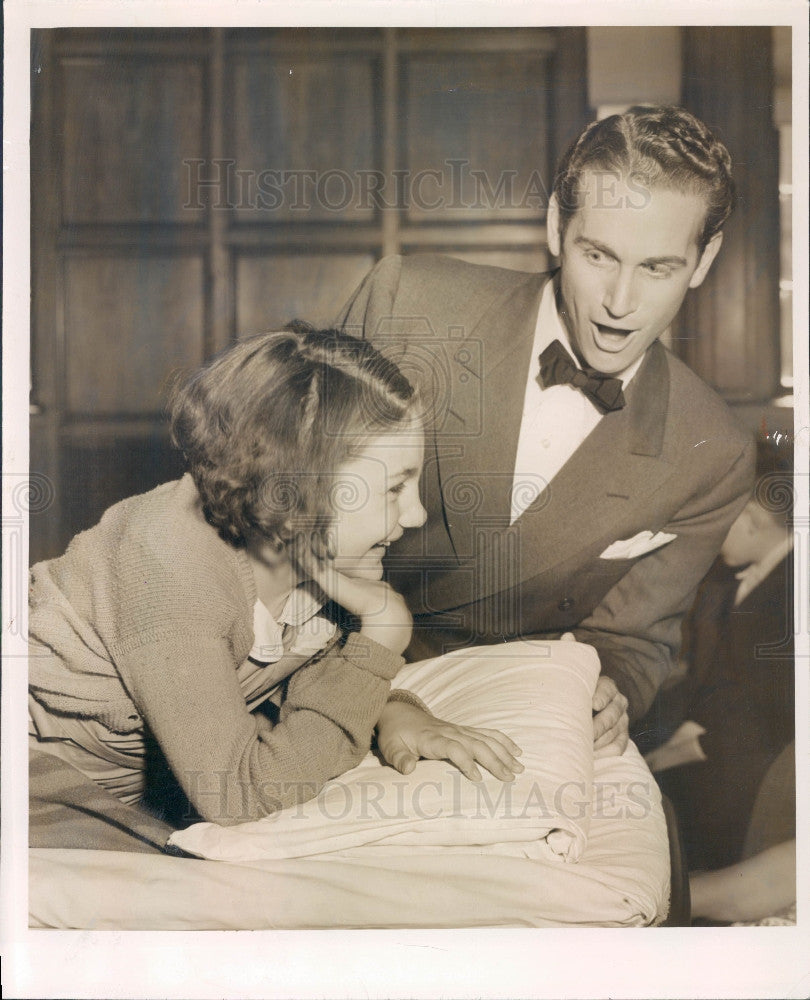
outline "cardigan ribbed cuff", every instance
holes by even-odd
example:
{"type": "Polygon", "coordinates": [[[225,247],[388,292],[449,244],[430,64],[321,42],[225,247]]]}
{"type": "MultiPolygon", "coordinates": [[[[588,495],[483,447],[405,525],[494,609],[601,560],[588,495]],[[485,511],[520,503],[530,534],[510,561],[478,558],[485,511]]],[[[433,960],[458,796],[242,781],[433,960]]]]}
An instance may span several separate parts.
{"type": "Polygon", "coordinates": [[[394,689],[389,693],[388,702],[404,702],[420,709],[430,715],[432,714],[424,702],[417,696],[406,689],[394,689]]]}
{"type": "Polygon", "coordinates": [[[357,666],[386,680],[392,680],[405,663],[404,657],[391,651],[367,636],[357,632],[349,632],[341,651],[343,656],[357,666]]]}

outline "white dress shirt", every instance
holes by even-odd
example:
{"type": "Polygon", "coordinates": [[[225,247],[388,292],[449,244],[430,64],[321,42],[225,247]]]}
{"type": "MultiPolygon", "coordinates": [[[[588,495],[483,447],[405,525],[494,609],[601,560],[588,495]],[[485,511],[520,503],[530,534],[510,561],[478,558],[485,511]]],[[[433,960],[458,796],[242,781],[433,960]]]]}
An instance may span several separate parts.
{"type": "Polygon", "coordinates": [[[308,581],[292,590],[278,619],[274,618],[264,604],[257,599],[254,606],[254,643],[247,659],[236,670],[249,710],[278,691],[281,683],[307,659],[326,646],[336,634],[337,626],[319,613],[327,599],[318,586],[308,581]]]}
{"type": "MultiPolygon", "coordinates": [[[[539,355],[554,339],[559,340],[577,366],[565,327],[557,311],[555,281],[548,281],[542,293],[524,396],[524,403],[513,478],[511,506],[511,523],[515,522],[537,497],[598,424],[603,416],[592,401],[574,386],[566,384],[541,388],[539,380],[540,368],[539,355]]],[[[643,355],[617,376],[625,388],[640,366],[643,355]]]]}

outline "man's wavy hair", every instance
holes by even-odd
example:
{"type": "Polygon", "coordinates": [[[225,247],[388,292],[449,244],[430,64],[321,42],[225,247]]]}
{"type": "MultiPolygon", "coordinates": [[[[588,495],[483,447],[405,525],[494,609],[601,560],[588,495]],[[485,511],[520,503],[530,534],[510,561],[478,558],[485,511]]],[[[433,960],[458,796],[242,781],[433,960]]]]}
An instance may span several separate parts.
{"type": "Polygon", "coordinates": [[[333,477],[339,466],[363,449],[371,437],[403,427],[416,414],[415,390],[393,362],[387,359],[368,343],[336,330],[318,330],[296,320],[282,330],[239,341],[173,387],[169,403],[173,443],[181,450],[199,492],[205,517],[225,541],[241,547],[252,534],[265,537],[280,550],[298,529],[322,540],[334,514],[333,477]]]}
{"type": "Polygon", "coordinates": [[[735,188],[731,173],[731,157],[724,144],[717,139],[703,122],[684,109],[673,106],[634,106],[624,113],[612,115],[589,125],[569,148],[559,164],[553,188],[559,204],[562,231],[579,206],[581,176],[586,169],[631,177],[649,188],[661,187],[699,195],[706,200],[706,214],[698,245],[701,252],[723,226],[733,210],[735,199],[735,188]]]}

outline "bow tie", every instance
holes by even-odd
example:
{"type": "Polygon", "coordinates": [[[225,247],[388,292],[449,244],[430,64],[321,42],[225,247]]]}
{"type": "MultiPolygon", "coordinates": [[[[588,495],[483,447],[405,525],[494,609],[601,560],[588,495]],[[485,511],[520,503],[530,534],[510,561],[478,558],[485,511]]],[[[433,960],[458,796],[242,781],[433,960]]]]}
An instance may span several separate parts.
{"type": "Polygon", "coordinates": [[[570,384],[583,392],[602,413],[621,409],[626,405],[622,389],[622,381],[618,378],[605,375],[590,368],[582,370],[577,367],[559,340],[553,340],[539,356],[541,385],[543,388],[555,385],[570,384]]]}

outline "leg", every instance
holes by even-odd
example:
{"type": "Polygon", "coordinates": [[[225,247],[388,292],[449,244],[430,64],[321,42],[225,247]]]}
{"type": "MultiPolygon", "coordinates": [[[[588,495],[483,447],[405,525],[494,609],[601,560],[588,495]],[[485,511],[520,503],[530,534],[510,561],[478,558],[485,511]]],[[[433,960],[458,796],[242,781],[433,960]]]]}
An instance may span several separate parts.
{"type": "Polygon", "coordinates": [[[160,853],[174,828],[133,806],[127,805],[63,760],[32,745],[29,750],[29,846],[44,848],[69,848],[160,853]]]}

